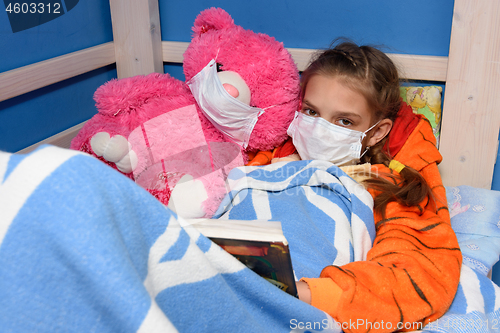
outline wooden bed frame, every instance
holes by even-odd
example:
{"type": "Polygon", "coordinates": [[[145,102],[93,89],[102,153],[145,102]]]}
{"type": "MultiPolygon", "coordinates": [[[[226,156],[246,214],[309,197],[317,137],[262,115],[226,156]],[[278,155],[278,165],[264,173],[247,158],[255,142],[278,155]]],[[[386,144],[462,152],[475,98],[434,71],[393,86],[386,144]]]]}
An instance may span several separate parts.
{"type": "MultiPolygon", "coordinates": [[[[389,54],[400,68],[404,77],[413,80],[438,81],[446,83],[441,130],[440,149],[444,159],[440,167],[444,184],[448,186],[465,185],[490,189],[498,148],[498,139],[500,124],[500,22],[500,0],[455,0],[449,57],[389,54]]],[[[5,72],[0,74],[0,102],[43,87],[111,64],[116,63],[118,78],[158,72],[163,73],[163,62],[182,63],[182,55],[187,46],[187,42],[161,41],[158,0],[110,0],[114,41],[5,72]]],[[[42,143],[48,143],[63,147],[69,147],[70,142],[83,125],[82,123],[20,151],[22,153],[32,150],[42,143]]],[[[305,49],[289,49],[300,70],[305,68],[313,50],[305,49]]]]}

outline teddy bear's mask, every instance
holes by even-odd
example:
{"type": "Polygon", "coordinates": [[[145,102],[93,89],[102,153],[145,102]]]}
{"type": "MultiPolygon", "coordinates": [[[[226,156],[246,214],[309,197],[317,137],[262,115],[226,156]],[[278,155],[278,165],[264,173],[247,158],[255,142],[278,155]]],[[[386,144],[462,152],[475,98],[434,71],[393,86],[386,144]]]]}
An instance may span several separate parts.
{"type": "Polygon", "coordinates": [[[244,103],[229,94],[222,84],[217,74],[217,69],[216,62],[213,58],[201,71],[187,82],[192,92],[195,99],[205,115],[216,128],[223,133],[233,141],[245,148],[247,148],[250,137],[260,115],[264,113],[263,109],[251,106],[244,103]]]}

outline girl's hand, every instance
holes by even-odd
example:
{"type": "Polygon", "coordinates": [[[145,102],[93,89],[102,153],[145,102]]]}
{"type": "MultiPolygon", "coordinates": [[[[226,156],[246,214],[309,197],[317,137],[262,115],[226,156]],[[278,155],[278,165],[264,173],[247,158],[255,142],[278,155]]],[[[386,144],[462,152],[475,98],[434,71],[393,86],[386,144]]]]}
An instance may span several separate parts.
{"type": "Polygon", "coordinates": [[[284,162],[297,161],[301,160],[299,155],[297,154],[293,154],[285,157],[275,158],[274,157],[271,161],[272,165],[274,163],[280,162],[284,162]]]}
{"type": "Polygon", "coordinates": [[[303,281],[297,281],[296,284],[298,295],[299,299],[309,304],[311,304],[311,293],[309,287],[307,283],[303,281]]]}

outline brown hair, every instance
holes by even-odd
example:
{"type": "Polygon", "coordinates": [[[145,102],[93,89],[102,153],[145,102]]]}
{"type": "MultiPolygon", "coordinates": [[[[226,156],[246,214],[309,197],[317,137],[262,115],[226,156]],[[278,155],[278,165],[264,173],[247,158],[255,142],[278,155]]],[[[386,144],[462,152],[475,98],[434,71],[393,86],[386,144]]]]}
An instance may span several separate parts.
{"type": "MultiPolygon", "coordinates": [[[[320,75],[337,78],[345,85],[351,89],[363,95],[373,113],[375,120],[390,119],[393,123],[401,106],[401,102],[399,86],[400,82],[397,68],[387,55],[375,47],[365,45],[361,47],[347,40],[338,40],[328,49],[316,54],[311,63],[301,75],[301,89],[303,97],[309,79],[315,75],[320,75]]],[[[407,206],[415,206],[432,193],[424,178],[415,170],[406,166],[400,173],[400,178],[393,175],[385,175],[392,181],[379,177],[374,177],[364,181],[365,185],[381,192],[374,200],[374,210],[384,216],[387,204],[394,201],[407,206]]],[[[361,160],[362,163],[383,164],[388,167],[392,157],[382,149],[388,137],[386,137],[368,150],[361,160]]]]}

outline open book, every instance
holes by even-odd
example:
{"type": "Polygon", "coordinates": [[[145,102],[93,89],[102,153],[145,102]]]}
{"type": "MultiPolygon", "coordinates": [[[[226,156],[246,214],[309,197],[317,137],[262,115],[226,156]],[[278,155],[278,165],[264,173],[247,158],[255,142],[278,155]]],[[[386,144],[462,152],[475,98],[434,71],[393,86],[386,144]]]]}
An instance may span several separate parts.
{"type": "Polygon", "coordinates": [[[235,257],[256,273],[289,294],[296,297],[297,293],[292,265],[289,250],[288,243],[282,231],[281,223],[276,221],[254,220],[249,221],[241,220],[203,219],[187,219],[187,222],[197,228],[201,233],[235,257]]]}

